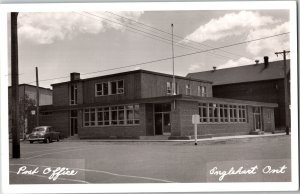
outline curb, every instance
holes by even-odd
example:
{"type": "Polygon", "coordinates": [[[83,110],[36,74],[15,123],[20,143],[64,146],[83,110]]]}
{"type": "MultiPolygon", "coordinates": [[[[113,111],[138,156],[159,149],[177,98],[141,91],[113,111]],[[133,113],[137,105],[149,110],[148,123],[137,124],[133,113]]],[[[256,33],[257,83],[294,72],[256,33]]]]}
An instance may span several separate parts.
{"type": "MultiPolygon", "coordinates": [[[[255,138],[262,138],[273,137],[284,136],[287,134],[283,133],[276,133],[278,134],[274,134],[254,135],[250,135],[236,136],[232,136],[214,137],[210,138],[198,139],[197,142],[199,143],[204,142],[202,143],[211,142],[220,142],[244,140],[255,138]]],[[[194,139],[186,140],[150,140],[130,139],[85,139],[79,140],[81,139],[72,140],[64,139],[66,140],[62,140],[62,142],[195,142],[195,140],[194,139]]]]}

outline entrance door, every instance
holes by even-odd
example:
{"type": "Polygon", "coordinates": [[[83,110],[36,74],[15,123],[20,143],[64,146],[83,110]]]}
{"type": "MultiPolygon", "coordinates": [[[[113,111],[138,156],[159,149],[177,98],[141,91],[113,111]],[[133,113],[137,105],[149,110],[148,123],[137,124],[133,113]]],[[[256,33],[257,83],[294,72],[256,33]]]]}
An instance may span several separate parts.
{"type": "Polygon", "coordinates": [[[169,103],[162,103],[160,104],[156,104],[154,105],[155,119],[155,135],[170,135],[171,133],[171,125],[170,120],[171,104],[169,103]]]}
{"type": "Polygon", "coordinates": [[[170,135],[171,133],[171,128],[170,117],[170,113],[155,113],[155,135],[170,135]]]}
{"type": "Polygon", "coordinates": [[[155,135],[162,135],[163,133],[163,120],[162,113],[155,113],[155,135]]]}
{"type": "Polygon", "coordinates": [[[257,131],[261,130],[262,129],[261,124],[261,111],[260,107],[255,107],[253,108],[254,118],[254,130],[257,131]]]}
{"type": "Polygon", "coordinates": [[[171,133],[171,128],[170,117],[170,113],[162,113],[163,115],[163,135],[170,135],[171,133]]]}
{"type": "Polygon", "coordinates": [[[71,110],[70,117],[70,132],[71,136],[73,136],[77,134],[78,134],[78,125],[77,114],[77,110],[71,110]]]}

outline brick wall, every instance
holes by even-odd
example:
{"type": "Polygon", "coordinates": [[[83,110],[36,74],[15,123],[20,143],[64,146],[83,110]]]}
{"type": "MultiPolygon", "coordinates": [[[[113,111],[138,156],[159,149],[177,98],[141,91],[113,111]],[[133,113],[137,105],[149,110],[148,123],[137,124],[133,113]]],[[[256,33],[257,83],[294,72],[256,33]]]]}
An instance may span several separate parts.
{"type": "MultiPolygon", "coordinates": [[[[167,96],[167,82],[172,82],[172,77],[159,75],[144,73],[142,73],[141,83],[142,85],[141,92],[142,98],[148,98],[160,96],[167,96]]],[[[176,78],[176,83],[178,84],[179,90],[179,94],[186,94],[186,84],[190,84],[191,90],[191,95],[197,96],[197,92],[198,86],[206,86],[207,90],[207,95],[208,97],[212,97],[212,87],[210,83],[203,82],[197,81],[192,81],[185,79],[176,78]]]]}
{"type": "Polygon", "coordinates": [[[271,132],[275,130],[274,116],[274,112],[273,109],[269,108],[267,108],[263,107],[262,113],[263,127],[264,131],[267,132],[271,132]]]}
{"type": "Polygon", "coordinates": [[[56,106],[62,106],[69,105],[69,88],[68,84],[62,84],[60,85],[54,85],[53,88],[53,105],[56,106]]]}

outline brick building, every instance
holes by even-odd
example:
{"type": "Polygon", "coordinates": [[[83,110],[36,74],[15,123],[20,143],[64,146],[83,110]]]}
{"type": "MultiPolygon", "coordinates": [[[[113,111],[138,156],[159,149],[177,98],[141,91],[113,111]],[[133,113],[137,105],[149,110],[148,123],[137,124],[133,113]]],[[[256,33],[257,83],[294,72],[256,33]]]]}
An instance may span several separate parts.
{"type": "Polygon", "coordinates": [[[193,135],[192,114],[200,114],[201,123],[198,127],[198,134],[201,136],[218,136],[227,135],[248,134],[253,131],[270,131],[274,130],[274,117],[273,110],[278,104],[217,98],[212,97],[212,82],[204,80],[175,76],[174,90],[172,90],[172,75],[142,70],[133,71],[120,73],[85,79],[80,79],[80,73],[71,73],[71,77],[70,81],[61,83],[53,84],[53,105],[50,105],[41,107],[41,117],[40,121],[42,125],[51,125],[61,132],[64,137],[75,136],[79,135],[79,138],[146,138],[155,136],[165,138],[174,139],[178,138],[185,139],[189,138],[193,135]]]}
{"type": "MultiPolygon", "coordinates": [[[[285,126],[290,126],[290,110],[285,109],[285,99],[284,76],[284,64],[282,60],[267,63],[263,63],[237,67],[222,69],[216,69],[209,71],[207,71],[187,74],[187,77],[195,78],[199,78],[211,81],[213,84],[212,88],[214,97],[223,98],[265,102],[278,104],[278,107],[274,109],[275,119],[275,125],[278,130],[285,128],[285,126]],[[286,111],[288,115],[288,120],[286,121],[285,117],[286,111]]],[[[286,70],[288,80],[290,79],[290,62],[288,59],[286,70]]],[[[290,84],[288,83],[288,104],[290,104],[290,84]]]]}
{"type": "MultiPolygon", "coordinates": [[[[29,132],[33,129],[32,128],[36,126],[36,116],[31,114],[31,110],[36,108],[36,96],[37,98],[36,86],[31,85],[27,84],[19,84],[19,101],[20,117],[19,122],[20,120],[20,131],[25,133],[29,132]]],[[[40,98],[39,99],[39,103],[41,106],[46,105],[51,105],[52,103],[52,90],[48,88],[39,87],[40,98]]],[[[11,128],[11,110],[10,112],[12,94],[11,93],[11,86],[9,86],[8,89],[8,93],[9,115],[9,132],[11,128]]]]}

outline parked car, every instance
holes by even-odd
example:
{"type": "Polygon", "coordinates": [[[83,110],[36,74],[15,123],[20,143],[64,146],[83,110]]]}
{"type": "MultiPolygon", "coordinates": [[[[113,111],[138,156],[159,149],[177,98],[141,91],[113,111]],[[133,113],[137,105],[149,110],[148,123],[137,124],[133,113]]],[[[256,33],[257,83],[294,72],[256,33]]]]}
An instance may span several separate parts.
{"type": "Polygon", "coordinates": [[[32,143],[35,141],[43,141],[45,143],[49,143],[53,141],[54,140],[59,141],[60,139],[60,132],[55,131],[53,127],[51,126],[39,126],[34,128],[31,134],[29,134],[28,140],[31,144],[32,143]]]}

